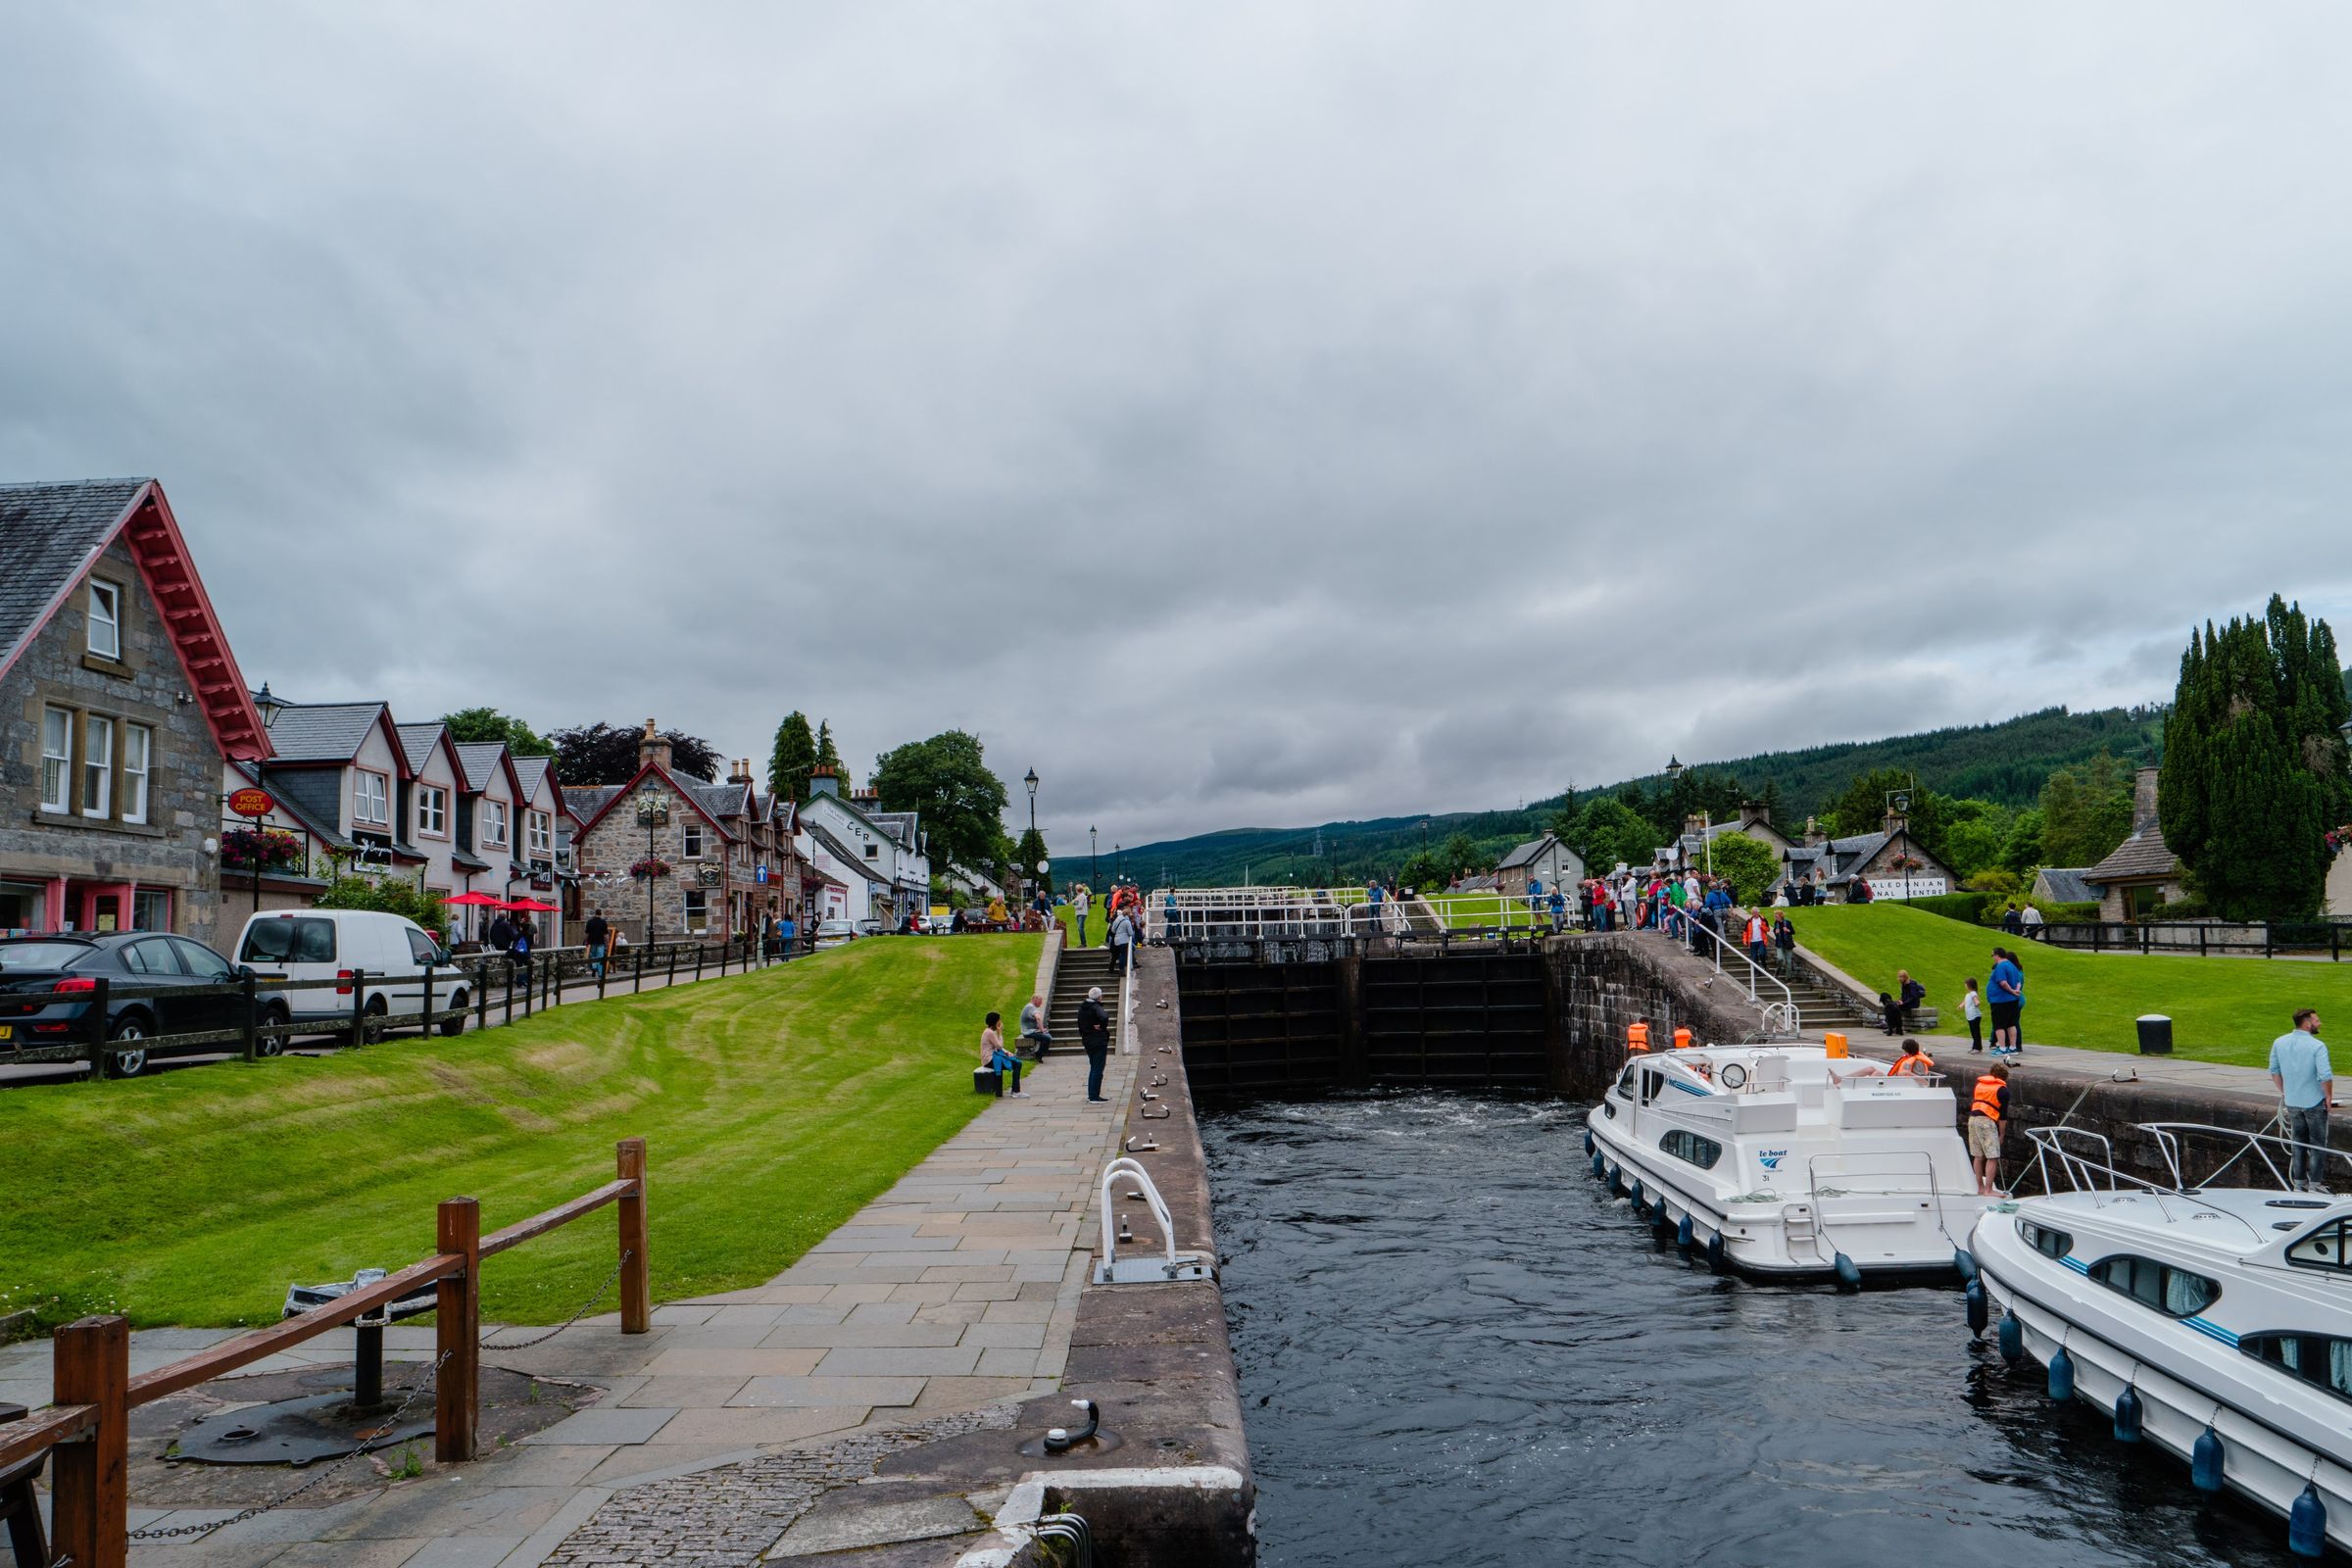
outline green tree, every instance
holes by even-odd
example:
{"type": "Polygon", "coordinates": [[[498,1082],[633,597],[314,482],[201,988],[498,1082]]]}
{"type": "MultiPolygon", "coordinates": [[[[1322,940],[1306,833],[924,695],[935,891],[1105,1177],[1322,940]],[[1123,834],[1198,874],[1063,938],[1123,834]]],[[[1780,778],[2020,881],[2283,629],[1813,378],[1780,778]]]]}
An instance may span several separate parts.
{"type": "Polygon", "coordinates": [[[1438,851],[1439,863],[1445,868],[1445,880],[1448,880],[1492,868],[1492,860],[1480,855],[1474,842],[1467,833],[1457,831],[1448,835],[1438,851]]]}
{"type": "Polygon", "coordinates": [[[1838,836],[1856,836],[1884,830],[1890,794],[1907,794],[1910,800],[1908,822],[1910,835],[1940,860],[1944,856],[1944,836],[1952,816],[1952,801],[1923,787],[1915,787],[1909,772],[1886,767],[1854,777],[1827,808],[1832,832],[1838,836]]]}
{"type": "MultiPolygon", "coordinates": [[[[549,737],[559,777],[567,784],[620,784],[627,781],[639,767],[642,729],[601,722],[557,730],[549,737]]],[[[682,776],[715,783],[724,760],[709,742],[674,729],[660,735],[671,745],[671,770],[682,776]]]]}
{"type": "Polygon", "coordinates": [[[816,739],[815,764],[830,767],[836,777],[842,779],[845,793],[847,789],[846,769],[830,729],[829,721],[820,721],[816,739]]]}
{"type": "Polygon", "coordinates": [[[1779,857],[1769,845],[1739,832],[1717,833],[1704,857],[1711,861],[1712,874],[1730,881],[1736,901],[1751,906],[1762,902],[1782,868],[1779,857]]]}
{"type": "Polygon", "coordinates": [[[1553,819],[1552,830],[1584,858],[1589,869],[1596,873],[1607,871],[1620,861],[1637,867],[1648,864],[1661,839],[1654,824],[1614,796],[1598,796],[1572,812],[1565,809],[1553,819]]]}
{"type": "Polygon", "coordinates": [[[775,732],[767,775],[771,793],[779,802],[805,803],[808,797],[808,778],[818,756],[816,743],[805,714],[796,710],[785,716],[775,732]]]}
{"type": "Polygon", "coordinates": [[[494,708],[484,706],[465,709],[443,715],[441,721],[449,730],[454,741],[461,743],[504,742],[513,756],[521,757],[555,756],[558,748],[539,735],[523,720],[503,713],[494,708]]]}
{"type": "Polygon", "coordinates": [[[1402,863],[1396,876],[1399,888],[1408,888],[1424,894],[1443,890],[1450,879],[1436,854],[1428,850],[1415,850],[1402,863]]]}
{"type": "Polygon", "coordinates": [[[2042,863],[2066,867],[2087,867],[2095,864],[2118,847],[2132,829],[2132,767],[2103,751],[2080,763],[2053,771],[2039,795],[2042,863]]]}
{"type": "MultiPolygon", "coordinates": [[[[983,744],[968,732],[951,730],[922,741],[908,743],[879,757],[870,783],[885,810],[919,812],[935,858],[968,868],[1001,863],[1007,844],[1002,820],[1008,800],[1004,785],[985,764],[983,744]]],[[[819,758],[830,736],[820,731],[819,758]]]]}
{"type": "Polygon", "coordinates": [[[1052,864],[1042,833],[1035,828],[1023,830],[1010,855],[1015,867],[1023,878],[1036,881],[1049,895],[1055,890],[1053,872],[1039,873],[1036,868],[1041,863],[1052,864]]]}
{"type": "Polygon", "coordinates": [[[1999,858],[2001,866],[2021,878],[2027,877],[2038,867],[2050,863],[2043,854],[2043,820],[2039,808],[2032,808],[2019,812],[2003,842],[1999,858]]]}
{"type": "Polygon", "coordinates": [[[2324,898],[2328,856],[2322,835],[2352,812],[2352,775],[2348,775],[2341,727],[2352,712],[2331,629],[2274,594],[2262,619],[2234,618],[2218,630],[2209,621],[2183,653],[2174,708],[2165,725],[2160,803],[2161,831],[2216,914],[2228,919],[2298,918],[2314,913],[2324,898]]]}

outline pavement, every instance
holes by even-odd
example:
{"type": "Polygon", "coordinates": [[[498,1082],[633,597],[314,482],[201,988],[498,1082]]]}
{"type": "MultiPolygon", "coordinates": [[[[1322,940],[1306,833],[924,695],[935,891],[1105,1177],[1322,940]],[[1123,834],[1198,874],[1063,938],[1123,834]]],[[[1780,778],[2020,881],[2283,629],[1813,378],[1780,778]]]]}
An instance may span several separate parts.
{"type": "MultiPolygon", "coordinates": [[[[549,1561],[750,1561],[741,1544],[653,1541],[618,1558],[601,1544],[579,1558],[559,1555],[563,1544],[609,1503],[623,1516],[634,1490],[725,1465],[760,1464],[812,1498],[826,1486],[861,1479],[891,1447],[1009,1421],[1013,1402],[1056,1389],[1068,1360],[1080,1295],[1099,1229],[1092,1211],[1098,1175],[1123,1136],[1138,1056],[1113,1054],[1101,1105],[1085,1102],[1086,1058],[1071,1050],[1025,1077],[1028,1098],[1000,1100],[789,1268],[760,1287],[662,1303],[646,1336],[621,1336],[616,1313],[590,1317],[542,1346],[511,1352],[485,1348],[484,1364],[603,1388],[602,1398],[505,1449],[317,1507],[289,1506],[171,1544],[132,1542],[131,1564],[239,1568],[335,1563],[350,1568],[530,1568],[549,1561]]],[[[0,1348],[0,1396],[37,1407],[49,1396],[49,1342],[0,1348]]],[[[136,1374],[228,1337],[230,1331],[165,1329],[134,1332],[130,1357],[136,1374]]],[[[342,1328],[252,1368],[255,1373],[350,1362],[353,1334],[342,1328]]],[[[772,1541],[797,1512],[790,1490],[748,1502],[736,1529],[772,1541]]],[[[237,1510],[140,1506],[134,1470],[131,1529],[209,1523],[237,1510]]],[[[387,1330],[388,1360],[430,1359],[431,1328],[405,1324],[387,1330]]]]}

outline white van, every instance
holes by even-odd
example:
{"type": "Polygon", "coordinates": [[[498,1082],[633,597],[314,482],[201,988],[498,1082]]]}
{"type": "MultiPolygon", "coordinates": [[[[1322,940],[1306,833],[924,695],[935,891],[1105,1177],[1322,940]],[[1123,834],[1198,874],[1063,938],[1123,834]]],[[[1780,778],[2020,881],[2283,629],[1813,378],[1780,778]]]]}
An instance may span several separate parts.
{"type": "MultiPolygon", "coordinates": [[[[253,914],[247,921],[236,950],[238,962],[251,968],[265,985],[272,979],[350,982],[357,970],[365,973],[364,1011],[377,1018],[420,1011],[427,964],[436,966],[433,1008],[464,1008],[471,1004],[470,975],[457,966],[426,931],[404,917],[374,910],[308,909],[253,914]]],[[[292,1022],[317,1020],[348,1023],[355,1003],[351,984],[291,990],[283,994],[292,1022]]],[[[456,1037],[466,1028],[463,1012],[440,1025],[443,1035],[456,1037]]]]}

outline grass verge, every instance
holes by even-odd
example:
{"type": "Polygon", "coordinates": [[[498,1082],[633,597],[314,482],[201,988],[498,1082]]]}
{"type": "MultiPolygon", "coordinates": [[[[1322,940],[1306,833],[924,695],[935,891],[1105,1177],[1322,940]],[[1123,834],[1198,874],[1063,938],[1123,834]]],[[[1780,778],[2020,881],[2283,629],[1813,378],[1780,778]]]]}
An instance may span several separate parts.
{"type": "MultiPolygon", "coordinates": [[[[0,1093],[0,1179],[13,1206],[0,1255],[0,1310],[30,1303],[47,1319],[116,1309],[139,1324],[236,1325],[274,1320],[287,1284],[347,1278],[360,1266],[397,1267],[433,1251],[435,1203],[454,1195],[480,1199],[486,1232],[612,1179],[614,1141],[637,1134],[650,1141],[650,1254],[656,1299],[751,1286],[773,1276],[953,1134],[984,1105],[968,1082],[982,1011],[1011,1010],[1032,983],[1039,937],[868,940],[751,975],[563,1007],[505,1028],[449,1040],[403,1039],[362,1052],[188,1069],[128,1082],[74,1084],[0,1093]]],[[[485,1268],[485,1315],[522,1324],[561,1321],[606,1277],[615,1252],[612,1215],[605,1210],[493,1259],[485,1268]]]]}
{"type": "Polygon", "coordinates": [[[2120,1052],[2136,1051],[2135,1018],[2146,1012],[2173,1017],[2177,1054],[2194,1058],[2265,1066],[2270,1042],[2290,1027],[2293,1010],[2309,1004],[2328,1015],[2352,1018],[2352,965],[2299,960],[2088,953],[2011,941],[1998,932],[1887,903],[1790,909],[1800,942],[1861,982],[1891,991],[1897,968],[1907,969],[1927,987],[1929,1003],[1941,1009],[1944,1031],[1965,1033],[1959,1004],[1966,977],[1985,985],[1995,943],[2021,951],[2027,985],[2022,1030],[2026,1042],[2120,1052]]]}

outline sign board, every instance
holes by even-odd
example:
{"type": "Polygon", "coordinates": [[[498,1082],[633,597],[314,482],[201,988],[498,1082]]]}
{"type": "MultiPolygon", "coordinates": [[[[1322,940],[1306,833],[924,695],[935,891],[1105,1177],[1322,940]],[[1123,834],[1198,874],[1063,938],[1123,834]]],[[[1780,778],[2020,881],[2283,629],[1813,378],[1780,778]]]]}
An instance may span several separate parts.
{"type": "Polygon", "coordinates": [[[769,882],[769,872],[766,863],[761,863],[757,867],[756,878],[758,884],[763,886],[769,882]]]}
{"type": "Polygon", "coordinates": [[[232,813],[256,819],[269,815],[277,805],[268,791],[257,787],[244,787],[231,792],[227,798],[227,807],[232,813]]]}

